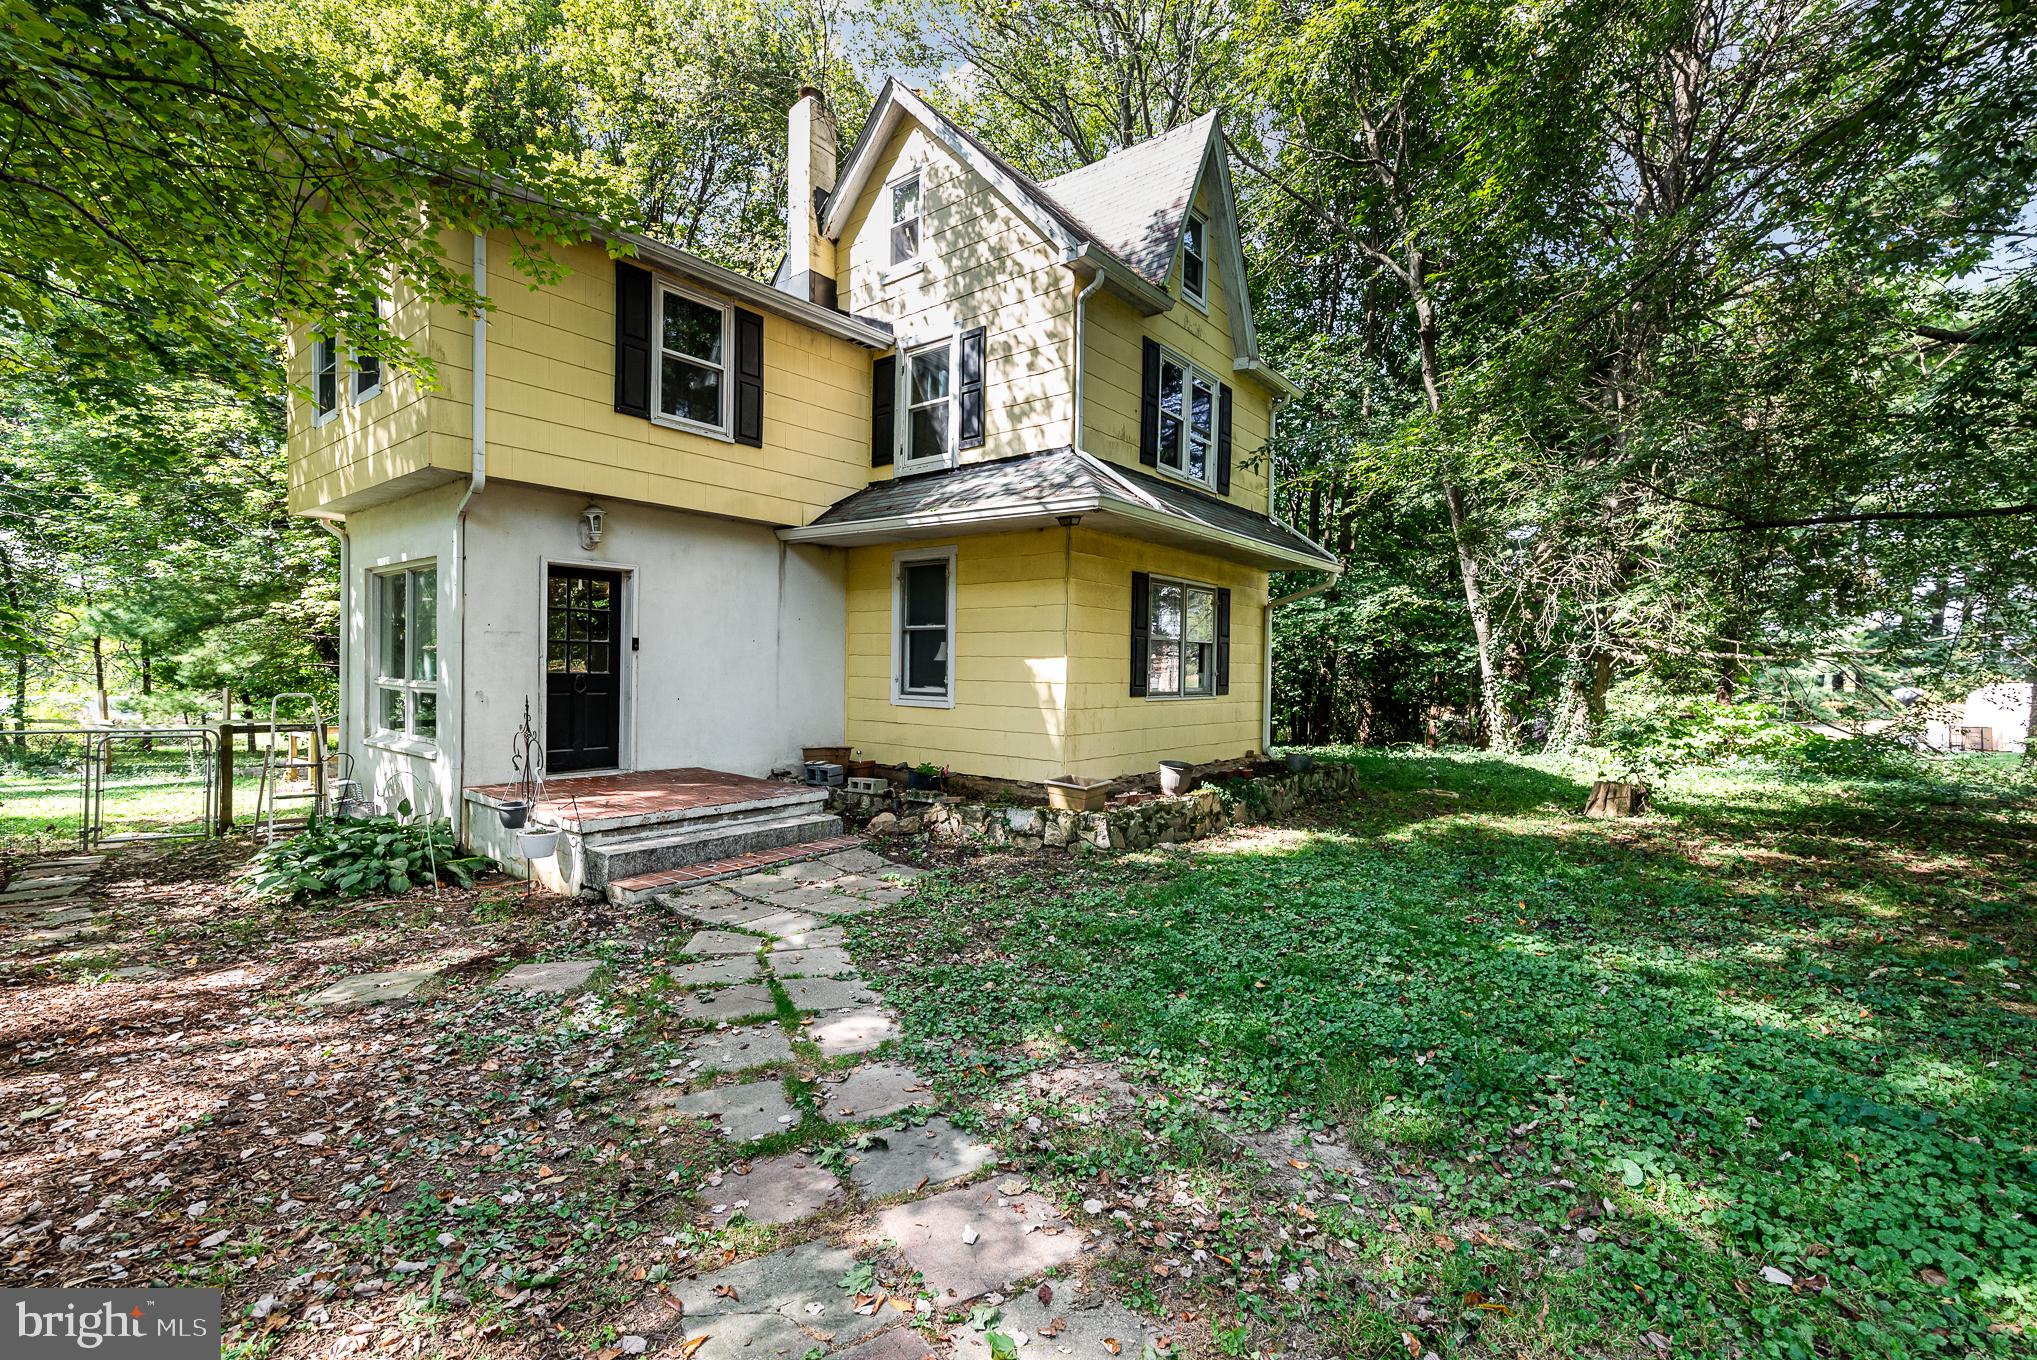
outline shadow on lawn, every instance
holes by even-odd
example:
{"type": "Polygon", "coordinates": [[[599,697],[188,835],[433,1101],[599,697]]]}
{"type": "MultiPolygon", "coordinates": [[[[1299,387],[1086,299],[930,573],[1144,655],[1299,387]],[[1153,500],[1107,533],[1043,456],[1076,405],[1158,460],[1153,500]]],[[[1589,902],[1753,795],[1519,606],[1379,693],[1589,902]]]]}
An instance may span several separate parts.
{"type": "MultiPolygon", "coordinates": [[[[2004,1008],[1983,968],[2002,951],[1960,918],[1996,890],[1958,879],[1957,858],[1914,821],[1924,849],[1953,866],[1920,876],[1913,848],[1864,838],[1888,818],[1815,791],[1788,808],[1712,801],[1701,817],[1608,825],[1545,815],[1582,806],[1582,783],[1501,761],[1398,759],[1368,770],[1366,792],[1304,839],[1158,866],[989,862],[870,929],[927,959],[899,977],[916,1052],[1014,1049],[1031,1036],[1060,1033],[1092,1056],[1127,1062],[1233,1109],[1337,1122],[1388,1159],[1449,1168],[1443,1213],[1461,1221],[1495,1213],[1554,1229],[1596,1189],[1622,1206],[1590,1269],[1631,1322],[1702,1338],[1805,1327],[1849,1354],[1985,1351],[1990,1321],[2023,1317],[2037,1293],[2037,1104],[2024,1094],[2037,1026],[2004,1008]],[[1755,1277],[1769,1263],[1800,1279],[1830,1276],[1832,1294],[1798,1298],[1755,1277]],[[1707,856],[1784,834],[1801,839],[1784,855],[1707,856]]],[[[2017,837],[2014,827],[1957,814],[1971,844],[1995,848],[2017,837]]]]}

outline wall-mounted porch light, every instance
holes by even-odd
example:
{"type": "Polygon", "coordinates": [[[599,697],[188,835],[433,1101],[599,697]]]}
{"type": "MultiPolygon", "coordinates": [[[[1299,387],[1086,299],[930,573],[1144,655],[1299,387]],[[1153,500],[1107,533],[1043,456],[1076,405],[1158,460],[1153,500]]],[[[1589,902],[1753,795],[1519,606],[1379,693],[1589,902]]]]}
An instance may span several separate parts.
{"type": "Polygon", "coordinates": [[[605,531],[605,510],[595,505],[589,505],[580,513],[580,542],[583,550],[591,550],[601,542],[605,531]]]}

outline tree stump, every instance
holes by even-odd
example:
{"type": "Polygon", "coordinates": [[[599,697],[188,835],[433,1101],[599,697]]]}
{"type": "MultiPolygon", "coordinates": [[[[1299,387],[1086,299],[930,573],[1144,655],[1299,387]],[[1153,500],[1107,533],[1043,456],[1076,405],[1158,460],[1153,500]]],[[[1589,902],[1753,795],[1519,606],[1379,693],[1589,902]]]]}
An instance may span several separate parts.
{"type": "Polygon", "coordinates": [[[1585,815],[1594,818],[1610,818],[1638,816],[1647,812],[1649,795],[1646,785],[1621,781],[1600,779],[1594,782],[1585,815]]]}

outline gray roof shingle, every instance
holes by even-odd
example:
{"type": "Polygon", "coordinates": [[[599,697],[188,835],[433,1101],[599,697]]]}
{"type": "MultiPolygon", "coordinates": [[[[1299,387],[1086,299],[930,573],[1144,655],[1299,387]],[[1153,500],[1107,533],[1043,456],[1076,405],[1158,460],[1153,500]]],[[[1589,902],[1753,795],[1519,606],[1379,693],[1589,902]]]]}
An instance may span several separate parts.
{"type": "Polygon", "coordinates": [[[825,541],[831,531],[846,532],[908,516],[940,515],[957,528],[973,521],[998,521],[1028,514],[1143,511],[1157,514],[1177,532],[1194,538],[1213,532],[1240,538],[1285,559],[1298,558],[1326,570],[1339,570],[1338,559],[1307,538],[1263,514],[1151,474],[1117,466],[1065,446],[1022,456],[976,463],[937,472],[894,477],[839,500],[804,530],[794,531],[798,538],[825,541]]]}
{"type": "Polygon", "coordinates": [[[1217,122],[1214,110],[1190,122],[1045,182],[1042,190],[1087,228],[1090,236],[1131,265],[1147,282],[1163,287],[1170,272],[1185,215],[1194,193],[1217,122]]]}

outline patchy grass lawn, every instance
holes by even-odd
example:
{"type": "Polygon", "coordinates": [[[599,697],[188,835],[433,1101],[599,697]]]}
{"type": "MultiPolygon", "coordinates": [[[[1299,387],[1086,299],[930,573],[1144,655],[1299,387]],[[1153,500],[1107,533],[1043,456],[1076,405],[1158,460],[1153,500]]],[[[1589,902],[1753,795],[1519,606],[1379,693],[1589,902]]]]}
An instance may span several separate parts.
{"type": "Polygon", "coordinates": [[[1119,1274],[1136,1299],[1178,1321],[1193,1348],[1226,1354],[1910,1356],[2030,1353],[2037,1330],[2037,938],[2030,789],[2007,766],[1968,765],[1958,780],[1842,783],[1751,773],[1690,778],[1662,790],[1656,815],[1615,825],[1579,819],[1589,774],[1551,762],[1360,753],[1368,792],[1309,827],[1248,833],[1209,847],[1113,861],[987,854],[930,881],[915,902],[859,922],[851,938],[866,972],[906,1016],[909,1052],[951,1105],[971,1099],[1064,1202],[1120,1224],[1119,1274]],[[1105,1116],[1041,1076],[1086,1070],[1129,1095],[1105,1116]]]}

